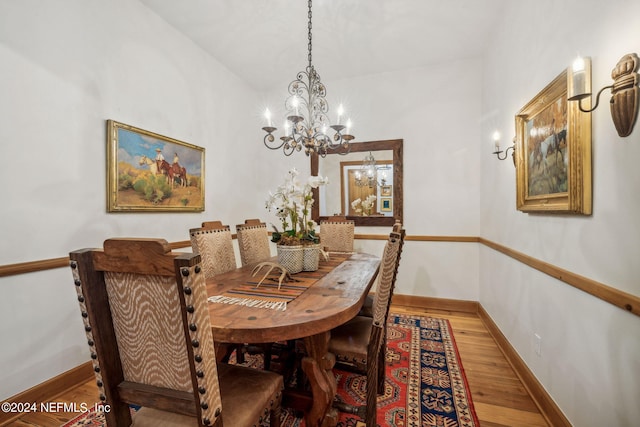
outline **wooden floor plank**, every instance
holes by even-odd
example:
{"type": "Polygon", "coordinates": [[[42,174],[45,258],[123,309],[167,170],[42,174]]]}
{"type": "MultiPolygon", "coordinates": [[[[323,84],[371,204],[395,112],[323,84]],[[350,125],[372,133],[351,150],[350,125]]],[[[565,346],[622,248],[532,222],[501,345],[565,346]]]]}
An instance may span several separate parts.
{"type": "MultiPolygon", "coordinates": [[[[438,310],[392,305],[392,312],[402,314],[430,316],[448,319],[453,331],[453,336],[459,351],[464,371],[467,378],[474,406],[482,427],[548,427],[543,417],[478,315],[473,313],[458,313],[446,310],[438,310]]],[[[58,427],[75,416],[75,413],[61,413],[45,414],[40,413],[26,415],[7,425],[11,427],[58,427]]],[[[93,379],[58,396],[51,396],[50,401],[85,403],[91,405],[97,402],[97,388],[93,379]]]]}

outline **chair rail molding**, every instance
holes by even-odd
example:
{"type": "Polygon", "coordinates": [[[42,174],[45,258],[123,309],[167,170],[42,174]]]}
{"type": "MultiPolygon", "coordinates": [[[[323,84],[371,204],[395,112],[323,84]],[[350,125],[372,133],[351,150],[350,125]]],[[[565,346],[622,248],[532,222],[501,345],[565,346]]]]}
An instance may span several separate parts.
{"type": "MultiPolygon", "coordinates": [[[[640,297],[628,293],[535,258],[510,248],[482,237],[470,236],[407,235],[405,241],[428,242],[446,242],[479,243],[518,261],[530,267],[613,305],[640,317],[640,297]]],[[[69,257],[55,258],[14,264],[0,265],[0,277],[4,277],[58,268],[67,267],[69,262],[69,257]]],[[[389,236],[382,234],[355,234],[354,238],[358,240],[386,240],[389,236]]],[[[173,242],[169,244],[172,250],[191,246],[189,240],[173,242]]],[[[234,240],[237,235],[233,234],[234,240]]]]}

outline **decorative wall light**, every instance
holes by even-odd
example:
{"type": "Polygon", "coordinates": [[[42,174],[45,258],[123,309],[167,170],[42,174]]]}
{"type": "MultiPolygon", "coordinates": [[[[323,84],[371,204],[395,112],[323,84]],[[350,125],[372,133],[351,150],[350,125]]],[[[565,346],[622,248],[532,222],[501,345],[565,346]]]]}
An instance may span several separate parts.
{"type": "Polygon", "coordinates": [[[330,125],[328,117],[328,104],[325,98],[326,89],[312,63],[312,1],[308,0],[308,65],[305,71],[298,72],[295,80],[290,83],[288,87],[289,97],[285,100],[286,118],[284,125],[284,134],[276,142],[273,133],[278,129],[272,125],[271,116],[269,109],[264,112],[268,125],[262,128],[266,133],[264,143],[269,149],[276,150],[282,148],[285,155],[289,156],[295,151],[303,150],[308,157],[312,152],[324,157],[329,151],[344,147],[338,154],[347,154],[354,136],[350,134],[351,120],[347,119],[345,123],[341,123],[344,112],[342,105],[338,107],[336,124],[330,125]],[[333,136],[328,134],[329,128],[333,130],[333,136]]]}
{"type": "Polygon", "coordinates": [[[613,85],[603,87],[597,94],[595,104],[592,108],[585,109],[582,105],[582,100],[591,96],[591,62],[590,58],[577,57],[572,66],[571,81],[568,91],[568,101],[578,101],[579,110],[586,113],[594,111],[598,106],[601,93],[606,89],[611,89],[612,96],[610,102],[611,115],[619,136],[624,137],[631,135],[638,113],[638,106],[640,93],[638,87],[639,77],[638,73],[639,59],[635,52],[622,57],[611,72],[611,76],[614,81],[613,85]]]}
{"type": "Polygon", "coordinates": [[[508,157],[509,150],[513,150],[511,156],[515,167],[515,137],[512,145],[506,148],[506,150],[501,150],[500,143],[501,136],[500,132],[496,130],[492,135],[492,138],[494,142],[495,151],[491,154],[495,154],[499,160],[504,160],[508,157]],[[503,152],[505,154],[502,156],[503,152]]]}
{"type": "Polygon", "coordinates": [[[355,184],[360,187],[368,186],[370,188],[378,186],[382,187],[387,185],[387,178],[386,171],[388,168],[384,166],[378,166],[374,157],[370,151],[369,153],[364,159],[360,170],[355,172],[355,184]]]}

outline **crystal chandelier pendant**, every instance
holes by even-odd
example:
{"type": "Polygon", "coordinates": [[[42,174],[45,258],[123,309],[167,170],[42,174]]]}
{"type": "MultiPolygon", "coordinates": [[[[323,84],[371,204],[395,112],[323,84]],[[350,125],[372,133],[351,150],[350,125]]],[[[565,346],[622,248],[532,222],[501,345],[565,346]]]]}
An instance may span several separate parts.
{"type": "Polygon", "coordinates": [[[387,184],[386,169],[385,167],[379,167],[376,163],[376,161],[371,152],[364,158],[362,165],[359,170],[355,172],[355,184],[359,187],[364,187],[366,186],[370,188],[385,186],[387,184]]]}
{"type": "Polygon", "coordinates": [[[278,129],[272,125],[270,110],[266,109],[267,126],[262,128],[266,133],[263,141],[266,147],[273,150],[283,149],[284,155],[288,156],[297,151],[304,151],[306,155],[316,154],[324,157],[331,151],[335,151],[341,154],[347,154],[350,150],[350,142],[355,138],[351,133],[351,123],[350,118],[344,125],[340,123],[344,112],[341,104],[338,110],[337,124],[331,125],[327,115],[329,108],[326,99],[326,89],[312,63],[312,1],[308,0],[308,65],[305,71],[298,72],[296,79],[289,84],[288,89],[289,97],[285,100],[286,118],[283,135],[277,142],[274,133],[278,129]],[[329,136],[329,128],[334,132],[329,136]]]}

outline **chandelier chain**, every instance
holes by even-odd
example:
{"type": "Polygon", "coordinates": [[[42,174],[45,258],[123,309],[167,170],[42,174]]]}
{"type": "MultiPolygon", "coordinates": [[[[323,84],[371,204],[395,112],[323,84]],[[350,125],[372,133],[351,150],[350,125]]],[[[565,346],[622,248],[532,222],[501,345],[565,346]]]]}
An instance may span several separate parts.
{"type": "Polygon", "coordinates": [[[313,68],[312,67],[312,0],[308,0],[308,55],[309,69],[313,68]]]}

